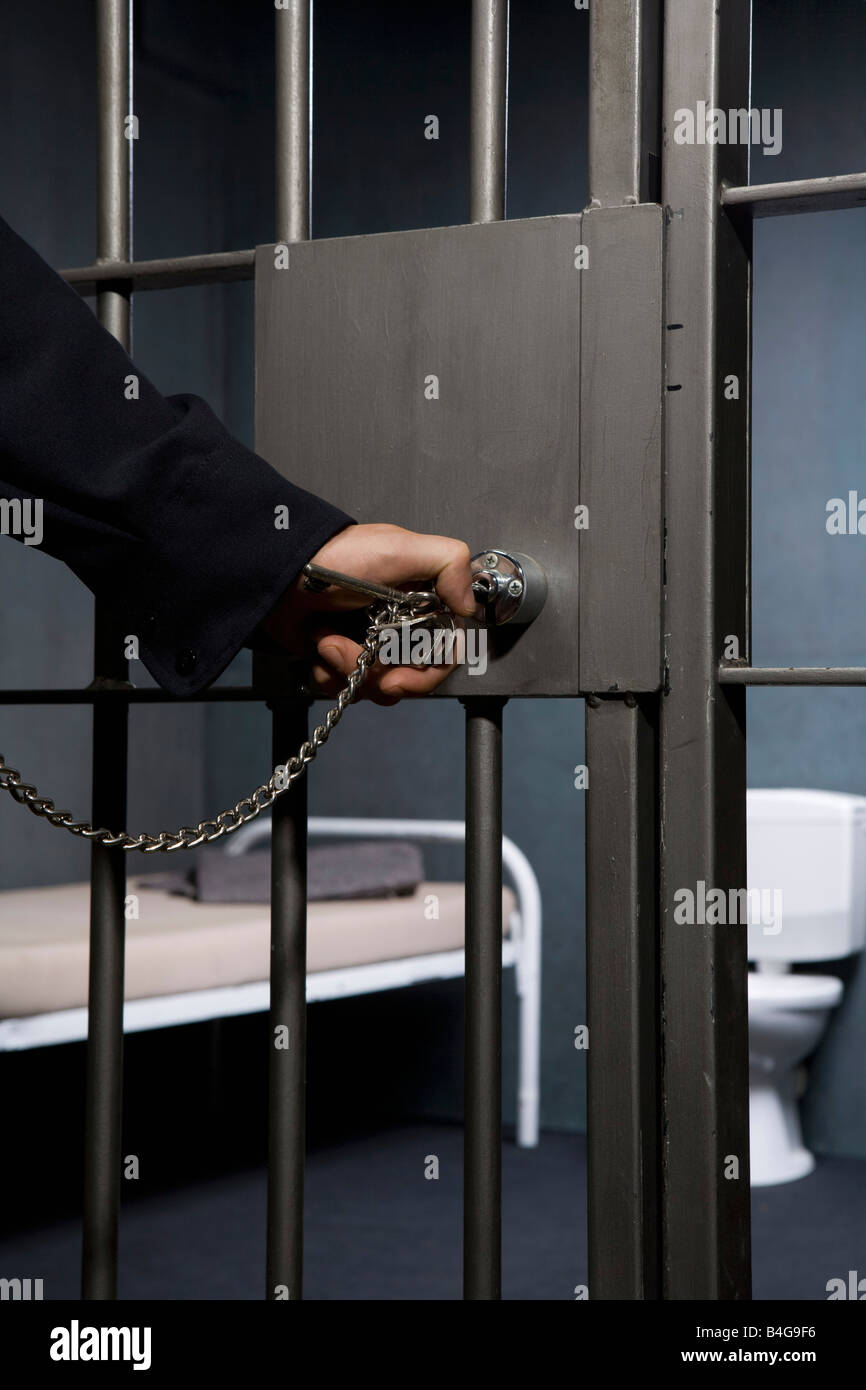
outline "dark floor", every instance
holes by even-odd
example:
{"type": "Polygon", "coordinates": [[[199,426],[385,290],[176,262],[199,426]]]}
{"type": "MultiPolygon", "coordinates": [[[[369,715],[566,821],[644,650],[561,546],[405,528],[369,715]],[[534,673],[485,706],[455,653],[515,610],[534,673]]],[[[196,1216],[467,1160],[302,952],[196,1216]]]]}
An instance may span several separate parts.
{"type": "MultiPolygon", "coordinates": [[[[458,1298],[460,1283],[460,1190],[462,1131],[457,1127],[420,1125],[395,1127],[316,1148],[310,1156],[307,1180],[305,1296],[311,1299],[429,1300],[458,1298]],[[439,1160],[439,1180],[426,1179],[423,1172],[434,1154],[439,1160]]],[[[265,1175],[258,1169],[140,1197],[125,1204],[122,1225],[120,1296],[127,1299],[257,1299],[263,1296],[265,1175]]],[[[866,1162],[825,1158],[807,1180],[753,1192],[754,1296],[758,1299],[825,1300],[827,1279],[866,1269],[866,1162]]],[[[504,1297],[525,1300],[568,1300],[586,1279],[585,1190],[585,1141],[574,1137],[545,1134],[537,1151],[518,1150],[510,1141],[504,1147],[504,1297]]],[[[22,1231],[0,1243],[0,1274],[45,1278],[45,1298],[78,1297],[80,1224],[64,1220],[39,1231],[22,1231]]]]}

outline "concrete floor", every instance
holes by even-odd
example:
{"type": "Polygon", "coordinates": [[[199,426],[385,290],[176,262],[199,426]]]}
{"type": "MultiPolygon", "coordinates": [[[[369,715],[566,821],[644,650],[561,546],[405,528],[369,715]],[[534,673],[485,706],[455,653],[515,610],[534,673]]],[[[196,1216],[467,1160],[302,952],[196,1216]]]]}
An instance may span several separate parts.
{"type": "MultiPolygon", "coordinates": [[[[310,1154],[307,1179],[305,1297],[319,1300],[446,1300],[460,1297],[461,1129],[454,1126],[416,1124],[396,1126],[317,1145],[310,1154]],[[426,1179],[432,1155],[439,1159],[439,1178],[426,1179]]],[[[126,1299],[259,1299],[263,1295],[265,1172],[259,1167],[141,1195],[125,1201],[121,1230],[120,1297],[126,1299]]],[[[824,1158],[813,1175],[796,1183],[753,1191],[754,1297],[758,1299],[825,1300],[827,1281],[866,1267],[866,1162],[824,1158]]],[[[504,1148],[503,1294],[509,1300],[570,1300],[587,1277],[585,1217],[585,1140],[577,1137],[545,1133],[536,1151],[519,1150],[509,1141],[504,1148]]],[[[80,1223],[65,1219],[0,1240],[0,1275],[43,1278],[45,1299],[78,1297],[80,1223]]]]}

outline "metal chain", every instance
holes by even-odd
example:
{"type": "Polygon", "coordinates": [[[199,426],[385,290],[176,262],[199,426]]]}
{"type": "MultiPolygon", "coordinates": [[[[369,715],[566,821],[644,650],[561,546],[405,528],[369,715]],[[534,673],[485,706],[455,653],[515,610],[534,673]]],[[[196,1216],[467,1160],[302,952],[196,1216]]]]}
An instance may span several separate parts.
{"type": "Polygon", "coordinates": [[[406,605],[408,611],[401,613],[401,605],[391,602],[371,610],[371,621],[354,670],[322,722],[287,764],[278,766],[265,784],[213,819],[200,821],[195,827],[181,827],[176,832],[161,831],[154,836],[144,832],[138,835],[95,827],[87,821],[75,821],[71,812],[55,810],[53,801],[40,796],[35,786],[23,782],[20,773],[8,765],[0,753],[0,791],[7,791],[18,802],[53,826],[103,845],[146,854],[190,849],[232,833],[267,809],[301,776],[341,719],[345,708],[354,701],[378,656],[383,639],[383,629],[397,621],[415,616],[412,606],[406,605]]]}

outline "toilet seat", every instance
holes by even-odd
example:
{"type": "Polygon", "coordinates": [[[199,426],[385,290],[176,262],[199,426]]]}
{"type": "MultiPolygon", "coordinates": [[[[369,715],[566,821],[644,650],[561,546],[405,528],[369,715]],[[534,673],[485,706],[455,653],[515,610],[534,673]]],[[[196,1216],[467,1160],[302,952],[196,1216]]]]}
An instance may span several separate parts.
{"type": "Polygon", "coordinates": [[[786,973],[782,974],[750,971],[748,975],[748,997],[750,1007],[774,1009],[818,1009],[835,1007],[841,999],[843,992],[843,982],[835,976],[786,973]]]}

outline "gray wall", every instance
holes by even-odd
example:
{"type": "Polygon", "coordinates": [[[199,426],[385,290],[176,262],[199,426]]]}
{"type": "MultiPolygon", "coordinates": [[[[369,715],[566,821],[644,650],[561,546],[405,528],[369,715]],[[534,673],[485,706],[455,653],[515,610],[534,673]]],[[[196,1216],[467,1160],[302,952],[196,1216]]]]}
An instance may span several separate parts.
{"type": "MultiPolygon", "coordinates": [[[[759,222],[755,237],[753,563],[753,656],[756,664],[866,665],[866,536],[830,537],[825,528],[827,501],[856,489],[866,496],[866,400],[863,347],[866,336],[866,213],[853,211],[759,222]]],[[[784,144],[780,156],[753,158],[752,182],[847,172],[866,168],[866,123],[863,119],[863,54],[866,43],[866,7],[861,3],[828,5],[802,0],[795,6],[776,0],[756,6],[754,104],[784,109],[784,144]]],[[[866,692],[858,689],[821,691],[776,689],[750,692],[748,704],[749,783],[754,786],[809,786],[866,793],[866,692]]],[[[820,1151],[866,1155],[866,970],[858,959],[839,967],[849,985],[814,1064],[805,1106],[808,1140],[820,1151]]]]}
{"type": "MultiPolygon", "coordinates": [[[[759,662],[866,662],[866,620],[861,599],[864,538],[829,538],[823,526],[826,499],[857,487],[863,472],[862,344],[866,305],[862,212],[761,223],[756,232],[754,516],[754,659],[759,662]]],[[[323,2],[317,8],[315,236],[339,235],[462,221],[467,217],[467,5],[422,8],[323,2]],[[419,138],[424,115],[440,115],[440,142],[419,138]]],[[[251,245],[272,239],[270,7],[144,0],[138,15],[136,255],[144,256],[251,245]]],[[[44,11],[0,0],[6,59],[0,94],[0,184],[3,214],[56,266],[87,261],[93,247],[93,8],[80,0],[44,11]]],[[[573,1027],[584,1019],[583,801],[572,785],[572,768],[583,759],[582,705],[515,700],[506,711],[505,829],[529,855],[541,880],[545,906],[543,1122],[579,1130],[585,1118],[585,1067],[572,1045],[573,1027]]],[[[865,5],[756,0],[754,104],[784,108],[784,148],[778,159],[754,155],[754,181],[866,168],[861,59],[866,37],[865,5]]],[[[586,17],[561,0],[513,0],[509,215],[528,216],[580,208],[585,200],[586,17]]],[[[456,817],[462,811],[462,711],[448,703],[353,709],[310,776],[312,812],[456,817]]],[[[132,824],[181,823],[247,792],[270,763],[267,718],[254,708],[192,707],[133,714],[132,824]]],[[[135,355],[163,391],[200,391],[240,436],[252,443],[252,306],[249,286],[138,296],[135,312],[135,355]]],[[[749,695],[750,784],[866,789],[866,701],[860,692],[764,691],[749,695]]],[[[85,684],[91,660],[91,600],[59,564],[8,542],[0,544],[0,684],[85,684]]],[[[411,1043],[411,1066],[402,1065],[394,1103],[432,1116],[459,1114],[461,986],[421,986],[401,996],[327,1005],[335,1033],[348,1024],[411,1043]]],[[[826,1151],[866,1155],[866,972],[848,964],[849,990],[814,1069],[807,1116],[812,1144],[826,1151]]],[[[61,803],[86,809],[89,786],[89,724],[85,711],[5,710],[0,748],[61,803]]],[[[86,875],[87,848],[36,823],[13,805],[0,805],[3,886],[66,881],[86,875]]],[[[512,1114],[514,1009],[506,989],[506,1114],[512,1114]]],[[[433,872],[459,875],[460,857],[445,849],[429,855],[433,872]]],[[[242,655],[225,679],[245,678],[249,661],[242,655]]]]}

